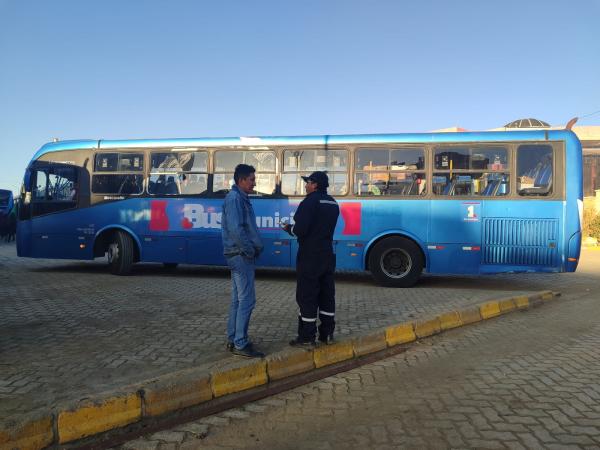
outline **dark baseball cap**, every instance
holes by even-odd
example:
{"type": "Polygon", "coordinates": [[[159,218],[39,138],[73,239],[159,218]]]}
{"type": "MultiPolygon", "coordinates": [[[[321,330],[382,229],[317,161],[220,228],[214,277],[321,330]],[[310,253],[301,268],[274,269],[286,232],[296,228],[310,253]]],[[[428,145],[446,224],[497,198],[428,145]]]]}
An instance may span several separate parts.
{"type": "Polygon", "coordinates": [[[326,173],[322,171],[316,171],[311,174],[312,175],[306,176],[302,176],[302,179],[306,182],[313,182],[317,183],[320,189],[324,189],[328,187],[329,186],[328,177],[326,173]]]}

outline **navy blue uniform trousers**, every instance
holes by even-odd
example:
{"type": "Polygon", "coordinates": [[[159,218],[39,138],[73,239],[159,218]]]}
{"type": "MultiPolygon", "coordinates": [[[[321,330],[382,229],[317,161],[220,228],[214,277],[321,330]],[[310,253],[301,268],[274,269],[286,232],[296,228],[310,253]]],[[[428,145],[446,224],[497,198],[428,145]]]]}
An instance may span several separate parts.
{"type": "Polygon", "coordinates": [[[297,257],[297,279],[296,300],[300,310],[300,315],[298,321],[298,336],[303,340],[314,340],[317,330],[317,317],[320,323],[318,327],[319,336],[323,338],[332,335],[335,327],[335,290],[334,275],[336,263],[335,255],[332,251],[322,252],[312,252],[305,254],[300,250],[297,257]]]}

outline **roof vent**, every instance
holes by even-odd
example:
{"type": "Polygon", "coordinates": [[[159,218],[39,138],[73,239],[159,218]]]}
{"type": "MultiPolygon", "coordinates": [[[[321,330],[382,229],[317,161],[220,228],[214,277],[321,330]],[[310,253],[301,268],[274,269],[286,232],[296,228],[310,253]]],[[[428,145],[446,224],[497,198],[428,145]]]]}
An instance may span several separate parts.
{"type": "Polygon", "coordinates": [[[532,118],[525,118],[523,119],[519,119],[509,123],[504,126],[504,128],[550,128],[550,125],[547,123],[538,119],[532,118]]]}

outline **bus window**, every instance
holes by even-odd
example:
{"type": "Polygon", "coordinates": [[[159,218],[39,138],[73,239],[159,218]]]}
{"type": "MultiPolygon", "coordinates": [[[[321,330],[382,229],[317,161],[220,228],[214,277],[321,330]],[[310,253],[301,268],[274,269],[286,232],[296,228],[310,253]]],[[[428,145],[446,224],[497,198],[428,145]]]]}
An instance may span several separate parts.
{"type": "Polygon", "coordinates": [[[301,177],[310,175],[313,171],[323,171],[327,172],[329,179],[329,185],[328,192],[332,195],[346,195],[348,191],[348,155],[346,150],[309,150],[286,150],[284,153],[284,172],[282,178],[282,193],[285,195],[305,195],[304,182],[301,177]]]}
{"type": "Polygon", "coordinates": [[[363,196],[398,195],[403,196],[426,195],[425,157],[423,148],[408,148],[404,149],[359,149],[356,154],[355,187],[356,195],[363,196]]]}
{"type": "Polygon", "coordinates": [[[553,150],[551,145],[533,145],[520,145],[517,151],[517,191],[520,196],[546,196],[552,194],[553,166],[553,150]]]}
{"type": "Polygon", "coordinates": [[[148,186],[148,193],[152,195],[199,195],[207,192],[208,186],[208,155],[206,151],[183,152],[151,153],[151,165],[150,176],[148,186]]]}
{"type": "Polygon", "coordinates": [[[36,216],[76,207],[78,194],[77,192],[78,172],[76,167],[56,167],[46,166],[35,170],[33,174],[35,181],[35,186],[33,190],[32,203],[33,204],[32,215],[36,216]]]}
{"type": "Polygon", "coordinates": [[[11,203],[12,194],[10,191],[0,190],[0,208],[6,209],[10,209],[11,203]]]}
{"type": "Polygon", "coordinates": [[[0,224],[2,221],[3,216],[8,217],[15,206],[12,191],[0,189],[0,224]]]}
{"type": "Polygon", "coordinates": [[[45,201],[73,201],[76,197],[77,172],[75,168],[62,168],[45,169],[37,171],[36,186],[34,193],[34,200],[45,201]]]}
{"type": "Polygon", "coordinates": [[[247,164],[253,166],[256,170],[256,186],[254,192],[260,195],[271,195],[275,193],[276,181],[276,159],[275,152],[271,151],[257,150],[247,150],[245,151],[219,151],[215,152],[214,161],[213,192],[221,193],[225,193],[230,190],[234,183],[233,177],[235,168],[238,164],[247,164]]]}
{"type": "Polygon", "coordinates": [[[53,173],[48,175],[48,187],[49,199],[56,201],[73,201],[76,197],[75,178],[77,173],[71,170],[67,171],[61,170],[60,173],[53,173]]]}
{"type": "Polygon", "coordinates": [[[139,153],[97,153],[95,160],[95,172],[127,172],[134,171],[136,172],[143,171],[143,154],[139,153]]]}
{"type": "Polygon", "coordinates": [[[47,184],[47,174],[45,170],[37,170],[35,174],[35,186],[33,190],[33,200],[42,200],[40,201],[46,200],[47,184]]]}
{"type": "Polygon", "coordinates": [[[180,153],[179,159],[182,171],[179,175],[179,183],[181,195],[199,195],[208,192],[208,154],[205,150],[186,153],[180,153]]]}
{"type": "Polygon", "coordinates": [[[102,154],[97,154],[95,160],[95,171],[106,171],[108,172],[117,171],[118,165],[118,153],[104,153],[102,154]]]}
{"type": "Polygon", "coordinates": [[[208,174],[192,173],[182,173],[178,175],[179,179],[180,193],[183,195],[198,195],[206,193],[208,189],[208,174]]]}
{"type": "Polygon", "coordinates": [[[142,194],[143,188],[143,175],[139,174],[144,168],[143,162],[144,158],[143,153],[135,153],[99,153],[95,155],[94,170],[95,172],[92,178],[92,192],[96,194],[137,195],[142,194]]]}
{"type": "Polygon", "coordinates": [[[143,154],[119,154],[119,159],[118,172],[136,172],[143,171],[143,154]]]}
{"type": "Polygon", "coordinates": [[[92,192],[98,194],[108,194],[131,195],[138,195],[142,193],[143,183],[143,175],[93,175],[92,182],[92,192]]]}
{"type": "Polygon", "coordinates": [[[508,169],[508,148],[499,146],[473,147],[461,147],[453,146],[436,148],[434,152],[434,168],[436,172],[433,175],[433,194],[444,196],[505,196],[509,194],[510,176],[508,169]]]}

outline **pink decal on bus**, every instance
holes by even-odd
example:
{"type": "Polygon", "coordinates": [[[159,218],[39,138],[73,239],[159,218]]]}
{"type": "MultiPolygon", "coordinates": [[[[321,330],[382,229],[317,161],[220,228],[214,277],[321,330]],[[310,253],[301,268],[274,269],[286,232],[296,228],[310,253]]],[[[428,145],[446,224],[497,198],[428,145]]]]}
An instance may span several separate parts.
{"type": "Polygon", "coordinates": [[[161,200],[154,200],[150,202],[151,210],[150,224],[149,227],[151,231],[165,231],[169,230],[169,220],[166,211],[167,201],[161,200]]]}
{"type": "Polygon", "coordinates": [[[361,231],[361,203],[357,202],[345,202],[340,204],[341,213],[344,220],[344,228],[342,232],[343,235],[360,235],[361,231]]]}

